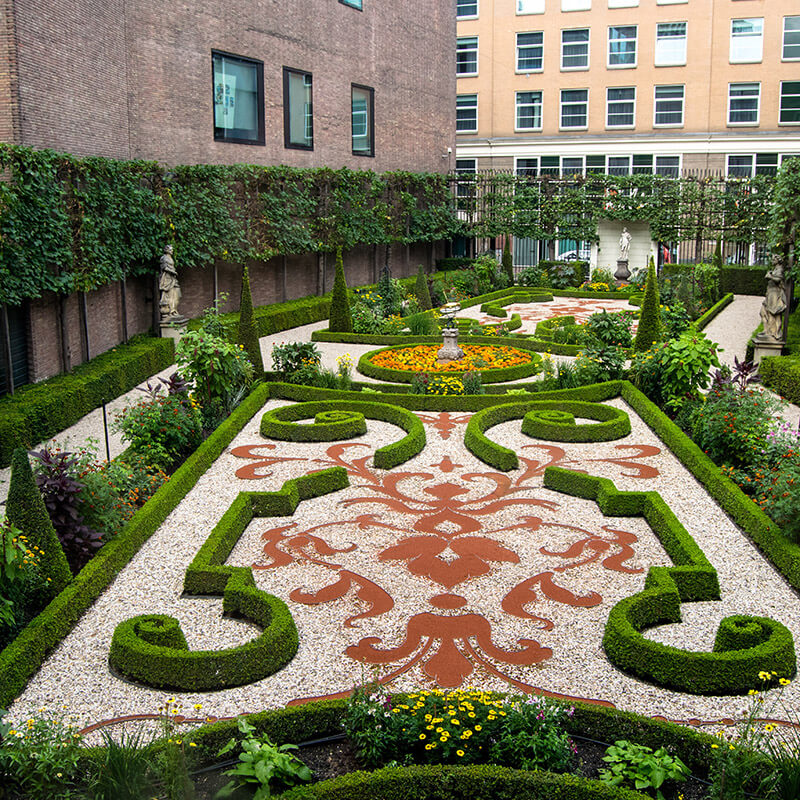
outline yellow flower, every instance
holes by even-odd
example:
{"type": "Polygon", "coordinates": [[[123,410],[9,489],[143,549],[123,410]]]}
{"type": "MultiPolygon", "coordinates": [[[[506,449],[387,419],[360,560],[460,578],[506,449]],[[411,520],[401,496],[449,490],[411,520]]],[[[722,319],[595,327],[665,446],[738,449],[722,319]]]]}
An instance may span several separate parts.
{"type": "Polygon", "coordinates": [[[771,732],[775,729],[775,725],[773,724],[766,724],[763,729],[767,732],[771,732]]]}
{"type": "Polygon", "coordinates": [[[464,751],[459,749],[459,750],[456,751],[457,755],[460,757],[464,756],[464,751]]]}
{"type": "Polygon", "coordinates": [[[787,686],[789,685],[791,681],[785,678],[781,678],[780,677],[779,682],[781,686],[787,686]]]}
{"type": "Polygon", "coordinates": [[[767,671],[760,671],[758,675],[759,678],[764,681],[770,680],[771,676],[769,672],[767,671]]]}
{"type": "Polygon", "coordinates": [[[424,733],[420,733],[422,734],[419,734],[419,739],[422,740],[426,739],[427,737],[428,736],[424,733]]]}

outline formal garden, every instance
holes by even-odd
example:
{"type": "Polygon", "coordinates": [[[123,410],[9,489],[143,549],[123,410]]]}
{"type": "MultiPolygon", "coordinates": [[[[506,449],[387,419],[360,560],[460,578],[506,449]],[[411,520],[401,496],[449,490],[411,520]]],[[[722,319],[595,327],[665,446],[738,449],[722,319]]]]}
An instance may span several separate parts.
{"type": "MultiPolygon", "coordinates": [[[[709,263],[635,267],[625,282],[581,262],[542,261],[515,274],[510,252],[444,261],[400,280],[385,266],[373,286],[347,287],[347,232],[363,241],[366,222],[342,198],[316,230],[336,263],[332,293],[254,309],[248,268],[244,268],[237,311],[211,307],[173,339],[141,337],[64,375],[0,400],[1,460],[11,467],[0,564],[0,796],[40,798],[558,798],[787,799],[800,796],[800,690],[795,680],[800,573],[799,431],[782,420],[783,402],[763,384],[798,403],[798,311],[788,307],[785,355],[766,358],[757,370],[744,352],[729,368],[705,330],[766,272],[724,265],[721,244],[709,263]],[[130,399],[110,422],[126,449],[105,461],[94,442],[64,442],[64,431],[107,396],[109,383],[130,399]]],[[[249,258],[271,236],[232,215],[216,222],[208,208],[232,199],[222,179],[198,190],[188,169],[167,194],[177,260],[230,249],[233,234],[249,258]]],[[[399,203],[374,206],[389,223],[373,240],[465,230],[489,235],[496,218],[469,221],[457,206],[447,219],[431,186],[405,175],[399,203]]],[[[789,278],[796,278],[800,159],[782,167],[760,229],[789,278]]],[[[99,237],[80,240],[95,255],[79,258],[68,215],[45,228],[77,264],[98,264],[115,275],[99,237]]],[[[0,242],[8,249],[9,227],[49,198],[43,183],[21,183],[0,242]]],[[[2,283],[7,303],[43,279],[34,260],[2,283]]],[[[272,249],[307,247],[294,217],[272,249]]],[[[111,174],[133,193],[150,164],[111,174]]],[[[149,229],[140,216],[153,255],[163,246],[164,221],[149,229]]],[[[604,214],[625,219],[643,216],[619,199],[604,214]]],[[[84,208],[110,201],[86,180],[84,208]]],[[[288,172],[269,215],[286,206],[288,172]]],[[[561,199],[571,220],[577,197],[571,188],[561,199]]],[[[348,176],[344,189],[367,185],[348,176]]]]}

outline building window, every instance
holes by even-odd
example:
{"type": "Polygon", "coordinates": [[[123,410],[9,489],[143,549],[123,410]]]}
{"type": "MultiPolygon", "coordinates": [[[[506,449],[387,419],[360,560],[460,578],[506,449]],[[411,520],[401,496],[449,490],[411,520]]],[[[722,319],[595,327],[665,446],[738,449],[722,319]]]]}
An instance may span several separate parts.
{"type": "Polygon", "coordinates": [[[637,26],[613,26],[608,29],[608,67],[636,67],[637,33],[637,26]]]}
{"type": "Polygon", "coordinates": [[[614,8],[637,7],[639,6],[639,0],[608,0],[608,8],[614,8]]]}
{"type": "Polygon", "coordinates": [[[545,12],[545,0],[517,0],[517,14],[539,14],[545,12]]]}
{"type": "Polygon", "coordinates": [[[788,16],[784,17],[783,38],[783,45],[782,56],[783,60],[800,60],[800,16],[788,16]]]}
{"type": "Polygon", "coordinates": [[[727,175],[730,177],[751,177],[753,172],[753,165],[754,159],[753,155],[729,155],[727,158],[727,175]]]}
{"type": "Polygon", "coordinates": [[[351,113],[352,151],[353,155],[374,156],[374,89],[369,87],[351,84],[351,113]]]}
{"type": "Polygon", "coordinates": [[[537,177],[538,172],[538,158],[517,158],[515,165],[515,173],[519,176],[537,177]]]}
{"type": "Polygon", "coordinates": [[[561,10],[566,12],[572,11],[591,10],[591,0],[561,0],[561,10]]]}
{"type": "Polygon", "coordinates": [[[528,33],[517,33],[516,38],[516,68],[517,72],[526,72],[541,71],[543,68],[543,32],[530,32],[528,33]]]}
{"type": "Polygon", "coordinates": [[[470,94],[466,95],[458,95],[456,102],[456,131],[460,133],[467,132],[476,132],[478,128],[478,98],[477,94],[470,94]]]}
{"type": "Polygon", "coordinates": [[[214,140],[236,143],[261,145],[265,144],[264,114],[263,62],[222,53],[212,52],[213,99],[214,107],[214,140]]]}
{"type": "Polygon", "coordinates": [[[312,74],[284,67],[283,72],[284,132],[284,147],[313,150],[312,74]]]}
{"type": "Polygon", "coordinates": [[[350,6],[359,10],[363,10],[362,0],[339,0],[340,3],[350,6]]]}
{"type": "Polygon", "coordinates": [[[682,126],[684,113],[684,85],[672,85],[668,86],[655,86],[655,103],[654,126],[682,126]]]}
{"type": "Polygon", "coordinates": [[[763,37],[763,18],[751,18],[747,19],[732,19],[729,57],[730,63],[753,63],[762,61],[763,37]]]}
{"type": "Polygon", "coordinates": [[[516,92],[516,130],[538,130],[542,128],[542,91],[531,91],[529,92],[516,92]]]}
{"type": "Polygon", "coordinates": [[[635,127],[635,87],[615,87],[607,89],[607,106],[606,123],[607,127],[635,127]]]}
{"type": "Polygon", "coordinates": [[[561,70],[589,69],[589,28],[562,30],[561,35],[561,70]]]}
{"type": "Polygon", "coordinates": [[[687,22],[682,22],[657,23],[656,32],[655,66],[677,66],[686,64],[687,46],[687,22]]]}
{"type": "Polygon", "coordinates": [[[607,171],[608,175],[617,176],[628,176],[631,172],[631,156],[609,156],[607,163],[607,171]]]}
{"type": "Polygon", "coordinates": [[[584,160],[582,156],[574,157],[565,157],[567,156],[561,158],[561,174],[565,176],[576,175],[582,175],[584,170],[584,160]]]}
{"type": "Polygon", "coordinates": [[[561,91],[560,120],[560,126],[562,129],[575,128],[586,128],[588,125],[588,89],[571,89],[561,91]]]}
{"type": "Polygon", "coordinates": [[[680,170],[680,156],[657,156],[655,158],[655,174],[667,177],[679,178],[680,170]]]}
{"type": "Polygon", "coordinates": [[[457,39],[456,58],[456,74],[459,76],[470,76],[478,74],[478,37],[460,37],[457,39]]]}
{"type": "Polygon", "coordinates": [[[730,83],[729,87],[728,106],[728,125],[747,124],[758,124],[759,120],[760,88],[760,83],[730,83]]]}
{"type": "Polygon", "coordinates": [[[785,124],[800,124],[800,82],[796,81],[781,81],[780,109],[779,122],[785,124]]]}
{"type": "Polygon", "coordinates": [[[460,19],[474,18],[478,17],[478,0],[457,0],[456,6],[457,14],[457,18],[460,19]]]}

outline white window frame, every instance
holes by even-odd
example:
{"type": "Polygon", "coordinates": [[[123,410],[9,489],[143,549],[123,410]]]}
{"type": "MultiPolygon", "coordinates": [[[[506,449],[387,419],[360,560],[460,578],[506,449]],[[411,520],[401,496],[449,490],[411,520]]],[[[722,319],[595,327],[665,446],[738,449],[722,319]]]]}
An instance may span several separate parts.
{"type": "Polygon", "coordinates": [[[795,56],[791,56],[787,57],[785,53],[787,45],[786,41],[787,33],[791,32],[787,30],[787,20],[797,20],[798,28],[792,30],[791,33],[797,33],[799,40],[800,38],[800,15],[788,15],[783,17],[782,42],[782,61],[800,61],[800,40],[797,44],[790,45],[798,48],[798,54],[795,56]]]}
{"type": "Polygon", "coordinates": [[[543,71],[544,63],[544,31],[517,31],[515,38],[516,43],[515,58],[515,72],[518,74],[525,74],[538,73],[543,71]],[[537,45],[521,45],[526,48],[535,47],[539,47],[541,51],[541,64],[543,65],[538,68],[520,68],[520,49],[519,38],[521,35],[536,34],[541,34],[541,44],[537,45]]]}
{"type": "MultiPolygon", "coordinates": [[[[755,154],[749,153],[736,153],[732,154],[728,154],[726,158],[726,177],[734,177],[739,178],[752,177],[754,174],[756,163],[756,158],[755,154]],[[731,158],[750,158],[750,166],[748,175],[739,175],[731,176],[731,158]]],[[[741,167],[743,165],[737,165],[737,167],[741,167]]]]}
{"type": "MultiPolygon", "coordinates": [[[[526,175],[529,173],[520,173],[519,161],[536,161],[535,173],[538,177],[540,166],[540,160],[538,156],[528,157],[524,157],[514,156],[514,174],[518,176],[521,175],[526,175]]],[[[523,169],[530,170],[529,166],[523,169]]]]}
{"type": "MultiPolygon", "coordinates": [[[[579,28],[570,28],[561,30],[560,60],[560,67],[561,71],[584,71],[590,69],[590,63],[591,53],[590,49],[591,39],[591,28],[581,27],[579,28]],[[586,31],[588,36],[586,43],[586,62],[585,66],[564,66],[564,33],[574,32],[575,31],[586,31]]],[[[574,45],[574,42],[570,42],[569,45],[574,45]]]]}
{"type": "Polygon", "coordinates": [[[622,175],[629,176],[632,174],[633,164],[633,159],[631,154],[609,154],[606,159],[606,174],[611,175],[622,175]],[[620,169],[623,165],[611,165],[611,160],[620,160],[625,159],[627,163],[626,170],[624,173],[618,172],[612,173],[610,169],[620,169]]]}
{"type": "Polygon", "coordinates": [[[635,68],[638,63],[638,24],[631,25],[618,25],[608,26],[607,68],[612,69],[624,69],[635,68]],[[632,63],[611,64],[612,52],[612,41],[622,41],[626,42],[630,41],[634,41],[634,48],[633,52],[634,58],[632,63]],[[633,28],[635,32],[633,39],[612,39],[612,30],[623,28],[633,28]]]}
{"type": "MultiPolygon", "coordinates": [[[[654,87],[653,128],[679,128],[684,126],[685,122],[685,107],[686,97],[685,84],[669,84],[665,85],[655,85],[654,87]],[[673,102],[679,98],[658,98],[658,89],[677,88],[678,87],[682,88],[681,105],[681,121],[678,123],[661,123],[657,122],[657,117],[659,112],[658,107],[659,99],[668,102],[673,102]]],[[[675,113],[673,112],[661,112],[664,113],[675,113]]]]}
{"type": "MultiPolygon", "coordinates": [[[[761,82],[733,82],[728,84],[727,126],[736,127],[758,126],[760,122],[761,82]],[[756,87],[757,91],[755,95],[756,103],[755,115],[756,117],[755,121],[732,121],[731,117],[732,109],[732,92],[735,87],[756,87]]],[[[751,97],[754,95],[740,95],[739,98],[746,97],[751,97]]]]}
{"type": "MultiPolygon", "coordinates": [[[[474,77],[478,75],[479,63],[479,37],[477,35],[471,36],[457,37],[457,48],[456,52],[458,57],[459,47],[460,43],[466,40],[474,40],[474,48],[475,72],[458,72],[458,60],[456,63],[457,66],[456,73],[457,78],[474,77]]],[[[461,52],[472,52],[472,46],[470,45],[469,49],[465,48],[461,49],[461,52]]]]}
{"type": "Polygon", "coordinates": [[[585,177],[586,171],[586,161],[585,156],[566,156],[562,155],[560,159],[559,168],[559,172],[560,176],[565,177],[580,175],[585,177]],[[571,168],[569,171],[565,171],[564,166],[564,161],[580,161],[581,163],[580,171],[571,168]]]}
{"type": "Polygon", "coordinates": [[[457,20],[461,20],[476,19],[479,17],[479,0],[469,0],[474,3],[476,8],[476,13],[469,15],[458,15],[458,5],[456,5],[456,16],[457,20]]]}
{"type": "Polygon", "coordinates": [[[606,108],[605,127],[608,129],[633,129],[636,125],[636,86],[625,86],[621,87],[606,87],[606,108]],[[624,124],[610,124],[610,106],[612,102],[617,103],[632,103],[632,122],[624,124]],[[609,93],[614,90],[620,89],[633,90],[633,96],[631,100],[619,100],[611,101],[609,97],[609,93]]]}
{"type": "MultiPolygon", "coordinates": [[[[588,129],[589,113],[589,90],[587,86],[586,88],[575,88],[561,89],[559,96],[559,130],[584,130],[588,129]],[[563,110],[565,103],[563,97],[563,93],[568,91],[581,91],[586,93],[586,100],[582,101],[585,105],[586,124],[577,126],[563,126],[563,110]]],[[[577,103],[573,101],[565,104],[567,105],[576,105],[577,103]]]]}
{"type": "Polygon", "coordinates": [[[517,0],[516,5],[516,15],[541,14],[545,13],[545,0],[517,0]]]}
{"type": "MultiPolygon", "coordinates": [[[[475,101],[474,107],[475,111],[475,127],[471,129],[460,129],[456,128],[456,134],[463,134],[474,133],[478,131],[478,97],[477,93],[467,93],[462,95],[457,95],[456,102],[456,111],[458,111],[458,102],[459,98],[474,97],[475,101]]],[[[458,125],[458,120],[456,120],[456,127],[458,125]]],[[[468,107],[472,109],[472,106],[468,107]]]]}
{"type": "Polygon", "coordinates": [[[669,66],[685,66],[687,62],[688,38],[688,21],[676,20],[675,21],[656,23],[656,35],[654,57],[654,65],[658,67],[669,66]],[[680,24],[684,25],[683,42],[683,50],[682,57],[678,60],[667,60],[664,56],[659,54],[659,43],[682,38],[680,37],[659,35],[659,30],[662,26],[680,24]]]}
{"type": "Polygon", "coordinates": [[[764,17],[756,18],[739,18],[731,19],[730,37],[729,60],[730,63],[759,63],[763,61],[764,17]],[[758,38],[759,44],[757,58],[755,54],[742,56],[735,54],[735,43],[737,39],[754,39],[758,38]],[[760,30],[757,36],[753,34],[734,33],[734,27],[737,22],[743,22],[760,23],[760,30]]]}
{"type": "Polygon", "coordinates": [[[540,90],[526,90],[515,92],[515,118],[514,116],[515,131],[541,131],[543,124],[543,92],[540,90]],[[521,105],[526,106],[535,106],[535,103],[531,104],[530,103],[520,104],[520,96],[524,94],[539,94],[539,125],[530,127],[519,127],[519,112],[521,105]]]}
{"type": "MultiPolygon", "coordinates": [[[[800,120],[792,121],[781,121],[780,116],[783,111],[783,104],[784,92],[783,88],[784,84],[793,83],[800,84],[800,80],[795,81],[780,81],[779,106],[779,126],[788,125],[793,126],[800,125],[800,120]]],[[[798,94],[786,95],[792,97],[800,97],[800,90],[798,90],[798,94]]]]}
{"type": "MultiPolygon", "coordinates": [[[[663,169],[663,165],[659,165],[659,160],[668,158],[671,159],[677,159],[677,163],[678,177],[681,175],[682,167],[682,156],[679,154],[661,154],[659,155],[654,155],[653,169],[653,173],[657,175],[663,174],[658,171],[661,166],[663,169]]],[[[668,169],[673,170],[675,167],[671,164],[668,169]]],[[[671,174],[667,177],[673,177],[671,174]]]]}

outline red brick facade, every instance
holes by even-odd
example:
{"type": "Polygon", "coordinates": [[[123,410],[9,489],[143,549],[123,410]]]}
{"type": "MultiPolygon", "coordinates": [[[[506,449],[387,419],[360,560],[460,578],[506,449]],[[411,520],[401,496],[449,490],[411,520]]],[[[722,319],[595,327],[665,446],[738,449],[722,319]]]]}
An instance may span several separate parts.
{"type": "MultiPolygon", "coordinates": [[[[82,155],[152,159],[167,163],[243,163],[343,167],[374,170],[447,171],[452,162],[447,149],[454,149],[455,83],[455,3],[451,0],[363,0],[363,12],[336,0],[310,0],[292,4],[269,0],[233,0],[223,6],[210,0],[167,5],[143,0],[0,0],[0,140],[41,148],[46,147],[82,155]],[[213,141],[212,49],[264,62],[265,145],[247,145],[213,141]],[[283,66],[313,74],[314,150],[285,149],[283,124],[283,66]],[[374,88],[375,157],[351,153],[351,83],[374,88]]],[[[316,255],[289,257],[276,260],[250,267],[255,303],[262,304],[314,294],[320,287],[316,255]]],[[[61,370],[61,338],[56,297],[29,303],[30,379],[38,381],[61,370]]],[[[117,283],[88,295],[89,355],[94,356],[122,340],[120,289],[117,283]]],[[[182,313],[195,316],[213,301],[214,271],[177,264],[183,290],[182,313]]],[[[128,282],[128,334],[145,331],[152,321],[152,286],[145,280],[128,282]]],[[[347,277],[352,286],[371,281],[384,256],[365,247],[346,255],[347,277]]],[[[77,300],[74,295],[65,302],[71,364],[80,363],[86,350],[77,300]]],[[[431,248],[393,248],[393,275],[411,274],[419,263],[430,263],[431,248]]],[[[239,266],[220,264],[217,270],[218,287],[239,302],[239,266]]],[[[332,288],[333,263],[326,268],[325,289],[332,288]]]]}

